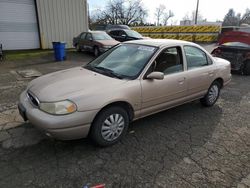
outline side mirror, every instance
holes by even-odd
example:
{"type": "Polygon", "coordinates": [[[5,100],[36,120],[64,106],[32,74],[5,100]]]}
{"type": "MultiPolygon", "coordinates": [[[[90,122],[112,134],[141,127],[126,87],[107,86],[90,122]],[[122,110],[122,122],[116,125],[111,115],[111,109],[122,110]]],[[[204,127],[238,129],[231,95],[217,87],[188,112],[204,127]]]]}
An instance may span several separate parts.
{"type": "Polygon", "coordinates": [[[121,37],[126,38],[126,35],[124,34],[122,34],[121,37]]]}
{"type": "Polygon", "coordinates": [[[149,76],[148,74],[146,78],[149,79],[163,80],[164,78],[164,73],[160,72],[153,72],[149,74],[149,76]]]}

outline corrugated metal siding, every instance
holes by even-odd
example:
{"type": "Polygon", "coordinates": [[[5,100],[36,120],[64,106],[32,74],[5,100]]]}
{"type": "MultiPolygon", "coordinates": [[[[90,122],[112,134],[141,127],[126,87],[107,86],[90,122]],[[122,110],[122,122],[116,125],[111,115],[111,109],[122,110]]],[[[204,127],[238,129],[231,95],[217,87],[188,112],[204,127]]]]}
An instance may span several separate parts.
{"type": "Polygon", "coordinates": [[[21,49],[35,49],[40,47],[36,15],[34,0],[0,0],[0,41],[3,45],[3,48],[8,50],[21,49]]]}
{"type": "Polygon", "coordinates": [[[37,4],[39,23],[41,38],[42,49],[52,48],[52,41],[63,41],[67,43],[67,48],[72,48],[72,39],[79,34],[84,31],[88,30],[87,8],[87,4],[86,0],[37,0],[37,4]]]}

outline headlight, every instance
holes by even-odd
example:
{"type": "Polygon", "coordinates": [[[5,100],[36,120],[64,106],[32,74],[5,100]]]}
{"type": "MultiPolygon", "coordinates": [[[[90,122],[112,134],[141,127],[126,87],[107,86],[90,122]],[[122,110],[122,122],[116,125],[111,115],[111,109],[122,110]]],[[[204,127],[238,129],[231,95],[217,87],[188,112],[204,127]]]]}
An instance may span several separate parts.
{"type": "Polygon", "coordinates": [[[67,100],[66,101],[54,102],[55,103],[50,102],[46,103],[48,102],[41,102],[39,105],[39,106],[41,110],[50,114],[59,115],[63,115],[72,113],[76,111],[77,109],[76,105],[72,102],[67,100]]]}

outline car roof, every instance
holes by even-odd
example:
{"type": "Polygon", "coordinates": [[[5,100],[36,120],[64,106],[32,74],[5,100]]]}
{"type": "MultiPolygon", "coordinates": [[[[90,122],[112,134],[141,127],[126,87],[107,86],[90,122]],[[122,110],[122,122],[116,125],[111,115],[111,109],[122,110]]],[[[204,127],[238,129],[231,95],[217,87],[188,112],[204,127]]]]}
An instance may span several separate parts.
{"type": "Polygon", "coordinates": [[[188,45],[199,46],[195,44],[194,43],[180,40],[168,39],[146,39],[144,40],[137,40],[125,42],[125,43],[130,44],[137,44],[151,46],[157,47],[161,47],[171,45],[188,45]]]}
{"type": "MultiPolygon", "coordinates": [[[[113,28],[115,29],[111,29],[110,32],[112,31],[116,31],[118,30],[121,31],[119,30],[127,31],[131,31],[131,29],[127,29],[119,28],[113,28]]],[[[133,29],[132,31],[134,31],[133,29]]]]}
{"type": "Polygon", "coordinates": [[[89,31],[85,33],[93,33],[91,34],[100,33],[105,33],[106,35],[106,32],[104,31],[89,31]]]}

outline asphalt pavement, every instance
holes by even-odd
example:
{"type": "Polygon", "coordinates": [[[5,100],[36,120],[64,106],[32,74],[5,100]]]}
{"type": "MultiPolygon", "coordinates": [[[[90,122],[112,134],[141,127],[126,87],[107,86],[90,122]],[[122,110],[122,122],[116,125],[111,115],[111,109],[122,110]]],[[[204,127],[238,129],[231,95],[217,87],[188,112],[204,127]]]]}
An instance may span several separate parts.
{"type": "Polygon", "coordinates": [[[106,184],[106,188],[155,188],[218,187],[229,187],[246,188],[250,186],[250,77],[234,74],[231,83],[221,91],[221,96],[215,105],[210,108],[202,107],[198,100],[133,122],[129,129],[127,136],[120,142],[113,146],[105,148],[97,147],[87,139],[83,139],[71,141],[60,141],[49,138],[42,134],[29,123],[24,123],[18,114],[16,107],[19,95],[32,78],[24,78],[18,74],[16,70],[35,70],[43,74],[85,64],[93,58],[90,54],[71,52],[66,62],[53,62],[52,56],[18,62],[5,62],[0,65],[0,164],[0,187],[8,188],[21,187],[37,187],[80,188],[87,184],[95,185],[102,183],[106,184]]]}

